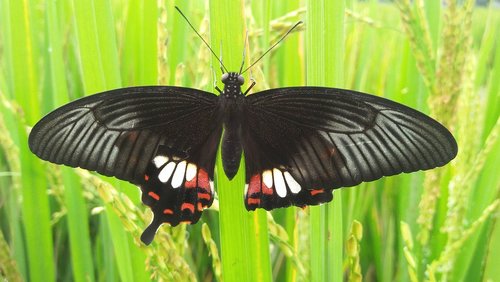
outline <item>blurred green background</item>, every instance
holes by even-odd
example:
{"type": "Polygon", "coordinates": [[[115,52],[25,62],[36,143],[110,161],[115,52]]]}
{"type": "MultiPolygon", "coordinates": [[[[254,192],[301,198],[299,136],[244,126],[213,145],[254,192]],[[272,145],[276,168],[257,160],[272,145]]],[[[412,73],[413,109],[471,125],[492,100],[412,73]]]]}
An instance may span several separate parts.
{"type": "Polygon", "coordinates": [[[173,281],[272,281],[500,281],[500,228],[497,224],[500,186],[500,51],[500,11],[498,3],[468,1],[402,0],[391,2],[345,0],[273,1],[211,1],[27,0],[0,0],[0,279],[10,281],[173,281]],[[459,144],[459,155],[449,165],[435,170],[385,178],[353,188],[336,190],[333,202],[320,207],[280,209],[272,212],[245,212],[243,200],[244,174],[242,170],[231,183],[220,173],[215,181],[219,198],[196,225],[172,228],[163,225],[151,247],[142,246],[138,238],[152,215],[140,202],[139,190],[129,184],[80,170],[57,166],[39,160],[28,150],[27,137],[31,126],[45,114],[66,102],[101,91],[132,85],[178,85],[213,91],[214,81],[220,85],[218,63],[173,8],[178,5],[231,70],[237,69],[241,61],[245,31],[248,30],[247,63],[252,62],[296,22],[303,19],[304,24],[252,69],[250,74],[258,82],[252,91],[295,85],[322,85],[348,88],[386,97],[430,114],[452,131],[459,144]]]}

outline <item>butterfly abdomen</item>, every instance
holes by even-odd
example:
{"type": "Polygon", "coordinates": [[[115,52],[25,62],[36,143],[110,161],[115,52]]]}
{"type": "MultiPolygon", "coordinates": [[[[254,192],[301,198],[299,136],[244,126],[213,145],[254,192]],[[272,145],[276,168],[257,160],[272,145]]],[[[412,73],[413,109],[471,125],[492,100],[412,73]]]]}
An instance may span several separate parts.
{"type": "Polygon", "coordinates": [[[241,135],[241,127],[242,107],[244,99],[244,95],[241,90],[241,86],[243,83],[243,78],[237,73],[227,73],[222,76],[222,81],[224,84],[224,90],[221,94],[220,98],[221,107],[224,117],[224,129],[221,146],[221,152],[224,171],[227,177],[231,180],[236,174],[239,167],[242,154],[241,135]]]}
{"type": "Polygon", "coordinates": [[[240,138],[240,133],[241,127],[226,127],[222,137],[221,150],[223,165],[224,170],[227,177],[231,179],[235,176],[238,170],[240,163],[242,152],[242,148],[240,138]]]}

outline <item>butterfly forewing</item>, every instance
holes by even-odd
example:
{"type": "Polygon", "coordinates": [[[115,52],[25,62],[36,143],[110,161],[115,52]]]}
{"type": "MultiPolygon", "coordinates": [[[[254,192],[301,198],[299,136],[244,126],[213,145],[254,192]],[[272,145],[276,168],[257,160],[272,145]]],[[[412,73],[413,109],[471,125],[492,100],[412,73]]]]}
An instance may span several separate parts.
{"type": "Polygon", "coordinates": [[[161,223],[166,222],[176,225],[180,222],[195,223],[199,218],[203,209],[211,205],[213,198],[213,188],[209,185],[213,178],[216,151],[222,130],[222,125],[216,95],[194,89],[173,87],[134,87],[114,90],[86,97],[66,105],[49,114],[33,127],[29,140],[30,149],[39,157],[50,162],[88,169],[110,176],[129,181],[141,187],[143,202],[152,208],[154,215],[154,220],[142,237],[147,244],[153,239],[154,233],[161,223]]]}
{"type": "Polygon", "coordinates": [[[204,142],[214,129],[221,126],[217,118],[217,97],[209,93],[193,89],[172,87],[134,87],[114,90],[86,97],[66,105],[49,114],[33,127],[29,140],[30,149],[39,157],[54,163],[94,170],[105,175],[113,176],[136,184],[141,182],[147,165],[151,160],[155,151],[159,145],[167,145],[182,151],[198,146],[204,142]]]}
{"type": "Polygon", "coordinates": [[[243,146],[245,153],[248,185],[245,200],[248,209],[263,208],[270,209],[292,205],[301,206],[312,204],[317,204],[331,200],[331,190],[340,187],[354,186],[364,181],[370,181],[386,176],[428,169],[441,166],[453,159],[457,152],[457,145],[449,131],[436,121],[415,110],[382,98],[348,90],[316,87],[296,87],[267,90],[247,97],[245,107],[245,114],[243,146]]]}

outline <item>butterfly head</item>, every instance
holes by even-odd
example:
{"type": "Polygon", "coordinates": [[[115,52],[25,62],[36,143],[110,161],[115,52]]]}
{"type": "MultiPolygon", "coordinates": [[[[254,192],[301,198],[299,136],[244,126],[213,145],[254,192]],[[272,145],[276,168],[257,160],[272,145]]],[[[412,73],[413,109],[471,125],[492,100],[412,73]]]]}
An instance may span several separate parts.
{"type": "Polygon", "coordinates": [[[225,85],[230,84],[235,84],[240,85],[240,86],[244,84],[244,77],[238,73],[234,72],[227,72],[229,73],[224,73],[221,78],[221,80],[225,85]]]}
{"type": "Polygon", "coordinates": [[[241,85],[245,84],[244,83],[244,79],[243,76],[238,73],[234,72],[230,72],[223,74],[221,80],[224,84],[224,89],[223,93],[222,93],[225,98],[233,99],[242,96],[244,96],[242,92],[241,91],[241,85]]]}

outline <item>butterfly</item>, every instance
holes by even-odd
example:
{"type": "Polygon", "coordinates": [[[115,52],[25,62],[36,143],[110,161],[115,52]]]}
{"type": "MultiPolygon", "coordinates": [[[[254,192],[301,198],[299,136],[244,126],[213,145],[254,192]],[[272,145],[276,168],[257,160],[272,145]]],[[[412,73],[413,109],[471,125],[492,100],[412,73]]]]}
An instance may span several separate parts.
{"type": "Polygon", "coordinates": [[[121,88],[85,97],[67,104],[51,112],[35,124],[29,136],[29,149],[40,158],[53,163],[83,168],[130,182],[140,187],[143,203],[152,209],[153,219],[140,238],[147,245],[151,243],[159,227],[164,223],[175,226],[181,223],[195,224],[200,218],[203,210],[211,206],[214,199],[214,165],[219,145],[225,175],[231,180],[236,174],[243,154],[246,168],[246,180],[244,202],[247,210],[263,209],[270,210],[281,207],[316,205],[331,201],[333,189],[352,186],[396,174],[430,169],[445,165],[457,155],[457,144],[451,133],[441,124],[416,110],[383,98],[350,90],[321,87],[293,87],[272,89],[247,95],[254,82],[242,93],[243,74],[287,36],[300,22],[295,25],[277,42],[247,68],[238,72],[228,72],[220,59],[177,7],[176,9],[221,63],[223,90],[215,87],[219,95],[191,88],[168,86],[150,86],[121,88]]]}
{"type": "Polygon", "coordinates": [[[65,105],[48,114],[34,126],[29,136],[29,146],[32,152],[42,159],[58,164],[83,168],[130,182],[139,186],[142,192],[142,202],[153,210],[154,218],[140,238],[146,244],[151,243],[159,226],[165,222],[175,226],[182,222],[194,224],[199,220],[203,210],[212,204],[214,197],[214,168],[217,151],[220,143],[224,173],[231,180],[237,173],[243,151],[246,170],[245,205],[248,210],[263,208],[267,210],[290,206],[318,205],[332,200],[332,189],[353,186],[362,182],[375,180],[382,177],[443,166],[457,155],[457,144],[451,133],[437,121],[413,109],[383,98],[350,90],[320,87],[294,87],[271,89],[246,96],[241,89],[245,79],[237,72],[228,72],[221,77],[224,87],[219,96],[197,89],[168,86],[154,86],[121,88],[85,97],[65,105]]]}

